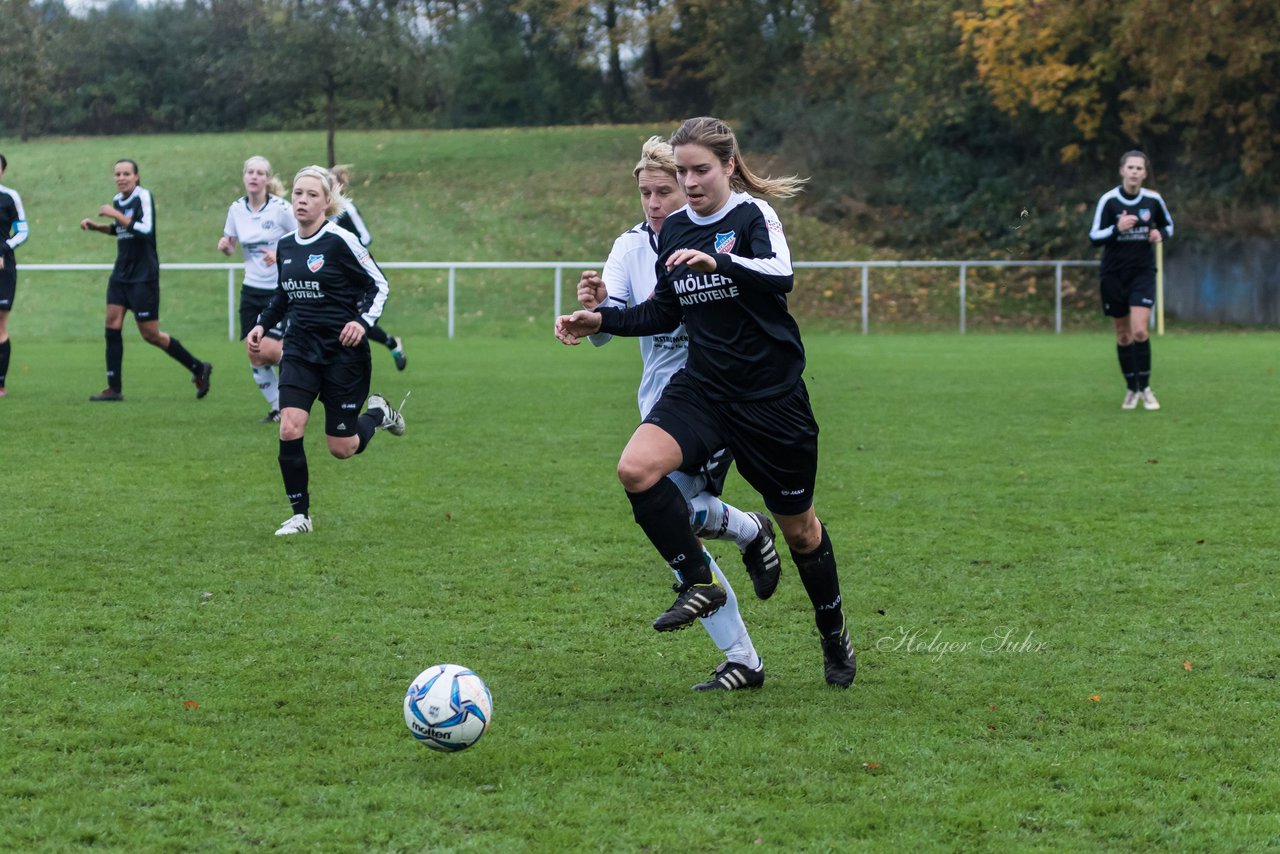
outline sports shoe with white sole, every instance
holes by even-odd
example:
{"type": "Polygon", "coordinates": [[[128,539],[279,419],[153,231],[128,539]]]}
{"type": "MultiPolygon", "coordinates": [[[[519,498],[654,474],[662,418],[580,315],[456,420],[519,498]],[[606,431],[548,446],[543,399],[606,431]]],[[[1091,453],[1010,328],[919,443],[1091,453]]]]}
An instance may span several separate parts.
{"type": "Polygon", "coordinates": [[[831,638],[821,637],[824,662],[824,676],[827,682],[835,687],[848,688],[856,677],[856,655],[849,638],[846,627],[842,629],[838,636],[831,638]]]}
{"type": "Polygon", "coordinates": [[[1139,393],[1131,389],[1126,391],[1122,404],[1122,410],[1132,410],[1136,408],[1140,397],[1139,393]]]}
{"type": "Polygon", "coordinates": [[[281,417],[279,409],[272,409],[262,418],[258,419],[258,423],[280,423],[281,417]]]}
{"type": "Polygon", "coordinates": [[[758,524],[761,531],[742,553],[742,558],[747,572],[753,583],[755,594],[760,600],[766,600],[772,596],[779,582],[780,572],[780,559],[777,553],[772,520],[765,514],[757,512],[748,513],[758,524]]]}
{"type": "MultiPolygon", "coordinates": [[[[384,413],[382,421],[376,428],[386,430],[393,435],[400,436],[405,433],[405,421],[399,410],[391,408],[386,398],[378,394],[371,394],[368,400],[366,409],[378,408],[384,413]]],[[[405,400],[410,395],[406,394],[405,400]]],[[[404,399],[401,404],[403,408],[404,399]]]]}
{"type": "Polygon", "coordinates": [[[684,628],[697,619],[712,614],[727,602],[727,592],[715,581],[705,584],[673,585],[673,589],[678,595],[671,606],[653,622],[653,628],[659,632],[674,631],[684,628]]]}
{"type": "Polygon", "coordinates": [[[280,536],[312,532],[313,528],[312,522],[308,515],[300,514],[295,514],[287,520],[276,530],[275,535],[280,536]]]}
{"type": "Polygon", "coordinates": [[[395,365],[398,371],[405,370],[407,363],[407,358],[404,353],[403,343],[400,337],[396,336],[391,338],[393,345],[391,352],[395,365]]]}
{"type": "Polygon", "coordinates": [[[1150,387],[1148,386],[1138,393],[1138,397],[1141,399],[1144,409],[1149,410],[1159,410],[1161,407],[1150,387]]]}
{"type": "Polygon", "coordinates": [[[763,686],[765,674],[762,662],[759,667],[754,670],[739,662],[730,661],[726,660],[716,667],[710,679],[694,685],[691,690],[698,691],[737,690],[759,688],[763,686]]]}

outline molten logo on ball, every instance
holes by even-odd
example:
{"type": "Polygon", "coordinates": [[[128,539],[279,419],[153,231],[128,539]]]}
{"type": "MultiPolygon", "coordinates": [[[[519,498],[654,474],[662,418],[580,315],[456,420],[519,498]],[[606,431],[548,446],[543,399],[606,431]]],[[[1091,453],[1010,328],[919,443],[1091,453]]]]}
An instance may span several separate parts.
{"type": "Polygon", "coordinates": [[[406,724],[416,739],[431,748],[443,751],[458,751],[471,746],[487,731],[492,715],[492,700],[487,685],[472,671],[459,665],[443,664],[427,668],[411,683],[404,700],[404,713],[406,724]]]}

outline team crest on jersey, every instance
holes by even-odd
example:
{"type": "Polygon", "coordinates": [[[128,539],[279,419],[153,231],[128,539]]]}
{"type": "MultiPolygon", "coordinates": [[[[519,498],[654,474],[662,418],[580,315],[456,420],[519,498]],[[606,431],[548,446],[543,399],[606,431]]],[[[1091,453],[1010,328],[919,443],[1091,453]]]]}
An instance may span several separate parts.
{"type": "Polygon", "coordinates": [[[736,232],[731,231],[726,233],[716,233],[714,241],[714,248],[717,253],[730,253],[735,244],[736,238],[736,232]]]}
{"type": "Polygon", "coordinates": [[[1141,221],[1146,222],[1150,221],[1151,217],[1151,210],[1147,208],[1140,208],[1138,214],[1141,221]]]}
{"type": "Polygon", "coordinates": [[[308,255],[307,264],[308,268],[312,273],[317,272],[324,266],[325,260],[323,254],[308,255]]]}

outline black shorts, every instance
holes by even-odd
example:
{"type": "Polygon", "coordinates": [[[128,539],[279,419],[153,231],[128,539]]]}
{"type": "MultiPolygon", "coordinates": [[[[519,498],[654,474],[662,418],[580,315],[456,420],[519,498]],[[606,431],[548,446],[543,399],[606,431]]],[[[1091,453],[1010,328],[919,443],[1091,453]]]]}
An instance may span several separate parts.
{"type": "Polygon", "coordinates": [[[0,271],[0,311],[11,312],[16,293],[17,272],[14,260],[10,257],[5,259],[4,267],[0,271]]]}
{"type": "Polygon", "coordinates": [[[371,376],[371,359],[367,344],[334,352],[328,361],[320,363],[291,358],[286,347],[280,366],[280,408],[298,408],[310,412],[314,401],[319,398],[325,409],[325,431],[328,436],[347,437],[356,435],[356,422],[369,391],[371,376]]]}
{"type": "Polygon", "coordinates": [[[124,282],[112,277],[109,281],[106,300],[108,305],[120,305],[132,311],[137,321],[159,321],[160,293],[158,280],[138,282],[124,282]]]}
{"type": "Polygon", "coordinates": [[[682,450],[682,470],[688,471],[704,465],[718,449],[728,448],[742,477],[761,494],[767,508],[775,514],[798,515],[812,507],[817,468],[818,428],[803,381],[798,382],[792,391],[780,397],[758,401],[715,401],[706,396],[695,382],[682,370],[674,376],[644,422],[656,425],[674,438],[682,450]]]}
{"type": "Polygon", "coordinates": [[[1101,300],[1104,314],[1111,317],[1127,317],[1132,307],[1153,308],[1155,303],[1155,270],[1150,268],[1132,268],[1103,274],[1101,278],[1101,300]]]}
{"type": "MultiPolygon", "coordinates": [[[[245,286],[241,286],[239,308],[240,334],[241,340],[245,339],[250,331],[256,326],[258,316],[269,304],[274,294],[274,290],[245,286]]],[[[272,328],[265,331],[265,336],[279,340],[283,339],[285,332],[285,321],[282,320],[272,328]]]]}

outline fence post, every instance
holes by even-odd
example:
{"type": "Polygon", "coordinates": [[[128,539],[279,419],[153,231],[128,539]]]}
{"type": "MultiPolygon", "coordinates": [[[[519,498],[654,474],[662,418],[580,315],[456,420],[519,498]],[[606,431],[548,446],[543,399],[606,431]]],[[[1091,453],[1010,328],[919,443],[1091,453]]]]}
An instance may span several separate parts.
{"type": "Polygon", "coordinates": [[[554,272],[554,315],[558,318],[562,313],[562,296],[561,292],[562,278],[562,267],[556,265],[554,272]]]}
{"type": "Polygon", "coordinates": [[[962,263],[959,268],[960,272],[959,287],[959,330],[960,334],[965,334],[966,330],[966,282],[967,266],[962,263]]]}
{"type": "Polygon", "coordinates": [[[1055,263],[1055,333],[1061,334],[1062,328],[1062,273],[1063,267],[1061,263],[1055,263]]]}
{"type": "Polygon", "coordinates": [[[235,272],[234,268],[228,268],[227,273],[227,282],[228,332],[229,340],[233,342],[236,341],[235,321],[236,313],[236,306],[234,290],[234,284],[235,272]]]}
{"type": "Polygon", "coordinates": [[[451,341],[455,336],[456,283],[456,268],[450,265],[448,273],[448,337],[451,341]]]}
{"type": "Polygon", "coordinates": [[[861,315],[862,333],[864,336],[869,334],[869,287],[868,280],[869,266],[863,263],[861,274],[861,315]]]}

